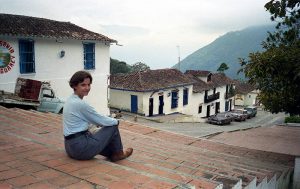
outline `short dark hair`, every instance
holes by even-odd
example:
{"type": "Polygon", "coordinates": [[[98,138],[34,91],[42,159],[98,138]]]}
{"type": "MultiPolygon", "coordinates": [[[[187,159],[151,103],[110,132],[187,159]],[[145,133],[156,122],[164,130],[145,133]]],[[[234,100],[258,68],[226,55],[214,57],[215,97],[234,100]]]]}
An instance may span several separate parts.
{"type": "Polygon", "coordinates": [[[92,83],[92,77],[90,73],[85,71],[76,71],[78,72],[74,73],[69,82],[70,87],[74,89],[74,87],[78,85],[80,83],[84,81],[84,79],[89,78],[91,83],[92,83]]]}

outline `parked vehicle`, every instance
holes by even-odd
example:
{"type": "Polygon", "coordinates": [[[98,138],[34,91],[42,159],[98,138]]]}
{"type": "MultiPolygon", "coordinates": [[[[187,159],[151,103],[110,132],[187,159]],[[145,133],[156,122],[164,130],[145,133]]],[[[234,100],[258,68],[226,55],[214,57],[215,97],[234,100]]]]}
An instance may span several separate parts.
{"type": "Polygon", "coordinates": [[[232,118],[230,114],[226,113],[220,113],[213,115],[209,117],[208,116],[207,122],[213,124],[221,125],[230,124],[232,120],[232,118]]]}
{"type": "Polygon", "coordinates": [[[34,80],[22,78],[17,78],[15,89],[14,93],[4,91],[0,89],[0,105],[8,107],[17,107],[29,109],[35,109],[39,111],[45,112],[62,113],[64,102],[55,96],[55,94],[51,87],[49,82],[45,82],[34,80]]]}
{"type": "Polygon", "coordinates": [[[244,110],[246,110],[250,118],[255,117],[257,113],[257,108],[254,106],[247,106],[249,107],[245,107],[244,110]]]}
{"type": "Polygon", "coordinates": [[[247,119],[250,119],[251,118],[251,114],[248,110],[247,112],[247,119]]]}
{"type": "Polygon", "coordinates": [[[224,114],[224,116],[231,119],[231,121],[235,121],[236,115],[235,115],[230,112],[224,112],[220,113],[217,113],[221,115],[224,114]]]}
{"type": "Polygon", "coordinates": [[[245,121],[247,119],[248,115],[247,116],[247,111],[243,109],[236,109],[229,112],[234,116],[234,120],[237,121],[245,121]]]}

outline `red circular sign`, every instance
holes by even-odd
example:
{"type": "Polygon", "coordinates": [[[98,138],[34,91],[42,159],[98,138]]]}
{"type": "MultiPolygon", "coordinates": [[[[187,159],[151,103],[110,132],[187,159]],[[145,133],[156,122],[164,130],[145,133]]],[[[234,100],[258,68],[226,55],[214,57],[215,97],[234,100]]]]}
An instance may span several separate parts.
{"type": "Polygon", "coordinates": [[[3,74],[9,72],[13,67],[15,63],[15,56],[13,55],[14,51],[13,47],[7,42],[0,40],[0,74],[3,74]]]}

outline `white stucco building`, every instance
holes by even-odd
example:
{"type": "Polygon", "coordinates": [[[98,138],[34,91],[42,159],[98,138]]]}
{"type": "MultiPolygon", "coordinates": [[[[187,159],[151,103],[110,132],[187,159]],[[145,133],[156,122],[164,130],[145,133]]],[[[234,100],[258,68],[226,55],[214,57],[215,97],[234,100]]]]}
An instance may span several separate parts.
{"type": "Polygon", "coordinates": [[[246,82],[243,82],[235,80],[236,89],[236,93],[234,99],[234,104],[237,106],[250,106],[257,105],[259,104],[258,99],[259,90],[256,89],[255,86],[252,85],[246,82]]]}
{"type": "Polygon", "coordinates": [[[190,107],[185,109],[184,113],[190,115],[202,117],[208,117],[219,112],[231,111],[230,110],[234,109],[233,101],[234,95],[234,85],[232,80],[221,73],[211,73],[210,71],[196,70],[187,70],[185,73],[186,76],[194,80],[195,82],[193,85],[193,92],[190,98],[192,103],[190,103],[190,107]]]}
{"type": "Polygon", "coordinates": [[[110,100],[109,104],[111,108],[113,108],[146,116],[165,115],[175,113],[180,113],[188,115],[192,115],[199,118],[208,117],[216,113],[227,111],[233,109],[233,94],[229,92],[231,87],[233,90],[233,83],[231,79],[227,78],[224,74],[212,73],[208,71],[189,71],[184,74],[175,69],[162,69],[158,70],[151,70],[127,74],[117,74],[111,76],[110,85],[110,100]]]}
{"type": "Polygon", "coordinates": [[[50,81],[52,87],[58,97],[64,100],[73,92],[68,83],[69,79],[76,71],[85,70],[91,73],[93,77],[93,82],[91,91],[86,100],[101,113],[108,114],[109,110],[107,105],[108,83],[110,60],[109,49],[111,43],[116,43],[116,41],[100,34],[92,32],[68,22],[61,22],[42,18],[5,14],[0,14],[0,90],[13,92],[17,76],[18,77],[33,79],[45,81],[50,81]]]}
{"type": "Polygon", "coordinates": [[[192,102],[189,101],[192,91],[192,85],[194,81],[184,76],[184,74],[175,69],[161,69],[157,70],[151,70],[126,74],[120,74],[112,75],[110,81],[110,99],[109,103],[110,107],[146,116],[161,115],[166,114],[164,115],[175,113],[183,113],[185,108],[192,102]]]}

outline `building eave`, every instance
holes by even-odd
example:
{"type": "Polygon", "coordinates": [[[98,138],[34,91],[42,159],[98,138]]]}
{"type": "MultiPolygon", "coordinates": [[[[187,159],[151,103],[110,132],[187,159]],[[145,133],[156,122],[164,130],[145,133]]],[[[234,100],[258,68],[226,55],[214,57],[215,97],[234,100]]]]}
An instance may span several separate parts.
{"type": "Polygon", "coordinates": [[[188,84],[183,84],[175,85],[167,87],[162,88],[148,89],[140,90],[125,88],[117,87],[113,87],[109,86],[110,89],[119,90],[125,91],[140,92],[150,92],[162,90],[166,90],[174,88],[187,86],[192,85],[194,84],[192,83],[186,83],[188,84]]]}
{"type": "Polygon", "coordinates": [[[13,34],[0,34],[0,37],[7,38],[25,39],[45,39],[62,40],[68,40],[85,41],[91,41],[107,43],[118,43],[117,41],[112,39],[111,40],[107,40],[89,39],[83,39],[72,37],[74,38],[68,37],[59,37],[51,36],[35,35],[31,35],[13,34]]]}

